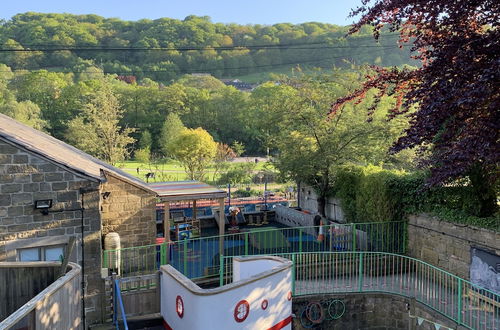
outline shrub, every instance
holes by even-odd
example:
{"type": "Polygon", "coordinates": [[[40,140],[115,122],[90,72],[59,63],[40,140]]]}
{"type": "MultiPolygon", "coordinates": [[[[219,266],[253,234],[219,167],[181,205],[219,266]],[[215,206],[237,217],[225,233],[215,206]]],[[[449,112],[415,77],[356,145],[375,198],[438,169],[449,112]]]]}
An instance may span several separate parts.
{"type": "Polygon", "coordinates": [[[438,216],[444,220],[479,226],[496,230],[500,230],[500,219],[498,213],[495,217],[481,218],[477,217],[480,201],[466,180],[456,181],[451,185],[439,187],[425,188],[426,172],[405,173],[397,170],[387,170],[380,167],[371,165],[363,167],[352,165],[338,168],[334,179],[332,194],[340,198],[342,208],[348,221],[357,222],[401,221],[410,213],[428,212],[438,216]]]}

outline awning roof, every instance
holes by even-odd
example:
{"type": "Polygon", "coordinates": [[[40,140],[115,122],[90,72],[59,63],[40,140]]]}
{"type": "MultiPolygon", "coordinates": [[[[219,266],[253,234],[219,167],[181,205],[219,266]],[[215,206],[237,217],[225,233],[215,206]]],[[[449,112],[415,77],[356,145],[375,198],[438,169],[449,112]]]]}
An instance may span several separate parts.
{"type": "Polygon", "coordinates": [[[225,191],[209,185],[205,183],[197,181],[174,181],[172,182],[161,182],[149,183],[148,185],[150,189],[156,192],[162,201],[175,201],[186,200],[209,199],[214,199],[225,198],[227,194],[225,191]]]}

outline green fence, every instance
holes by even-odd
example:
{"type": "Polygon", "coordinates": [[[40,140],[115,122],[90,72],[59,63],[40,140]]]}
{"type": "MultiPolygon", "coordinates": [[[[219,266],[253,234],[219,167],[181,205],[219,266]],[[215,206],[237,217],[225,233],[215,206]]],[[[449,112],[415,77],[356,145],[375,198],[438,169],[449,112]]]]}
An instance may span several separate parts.
{"type": "MultiPolygon", "coordinates": [[[[305,253],[294,253],[276,254],[293,261],[292,278],[292,288],[294,296],[365,292],[382,292],[410,297],[448,317],[459,324],[471,329],[500,329],[500,296],[491,291],[480,287],[438,268],[417,259],[390,253],[368,252],[307,252],[305,253]]],[[[224,256],[221,261],[220,284],[227,284],[231,282],[232,272],[232,256],[224,256]]]]}
{"type": "MultiPolygon", "coordinates": [[[[382,222],[376,223],[336,224],[320,226],[275,228],[257,228],[223,236],[223,256],[229,256],[335,251],[372,251],[396,253],[405,253],[406,239],[406,222],[382,222]]],[[[170,264],[189,278],[193,279],[218,276],[220,260],[219,236],[211,236],[172,242],[169,246],[165,244],[151,245],[123,248],[118,250],[105,250],[103,256],[103,267],[115,270],[122,276],[132,276],[152,273],[159,269],[160,264],[170,264]]]]}

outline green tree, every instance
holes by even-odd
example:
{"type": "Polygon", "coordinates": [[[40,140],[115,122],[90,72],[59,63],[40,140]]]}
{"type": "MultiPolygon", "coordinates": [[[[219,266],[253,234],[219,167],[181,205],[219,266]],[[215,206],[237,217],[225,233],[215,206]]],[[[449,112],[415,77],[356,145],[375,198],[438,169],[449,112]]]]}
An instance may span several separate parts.
{"type": "Polygon", "coordinates": [[[233,142],[231,145],[231,149],[234,151],[235,157],[238,157],[242,155],[245,151],[245,147],[242,142],[237,141],[233,141],[233,142]]]}
{"type": "Polygon", "coordinates": [[[44,130],[48,127],[48,123],[41,118],[41,112],[39,107],[34,103],[30,101],[26,101],[18,102],[14,100],[10,101],[0,105],[0,112],[14,119],[34,128],[38,130],[44,130]]]}
{"type": "Polygon", "coordinates": [[[191,180],[204,180],[206,170],[213,160],[216,154],[217,146],[212,137],[208,132],[201,128],[193,129],[189,129],[185,128],[169,144],[168,153],[180,162],[191,180]]]}
{"type": "Polygon", "coordinates": [[[382,118],[374,118],[370,123],[365,115],[368,111],[368,107],[363,103],[347,107],[336,113],[326,121],[325,114],[329,111],[331,98],[337,95],[345,95],[347,88],[351,82],[349,75],[339,72],[332,76],[320,74],[314,75],[302,75],[292,78],[285,78],[280,82],[283,87],[277,87],[267,86],[273,93],[265,95],[267,99],[277,97],[285,103],[281,105],[275,101],[270,102],[274,127],[269,135],[268,140],[273,147],[277,149],[277,155],[274,160],[276,168],[288,179],[309,184],[315,189],[318,195],[318,211],[324,216],[326,199],[332,192],[332,185],[333,175],[337,166],[348,163],[369,162],[382,158],[386,149],[376,147],[380,144],[386,143],[382,134],[389,124],[382,118]],[[284,95],[289,95],[288,100],[283,99],[284,95]]]}
{"type": "Polygon", "coordinates": [[[246,184],[251,183],[252,178],[252,174],[255,167],[255,163],[251,162],[244,162],[238,163],[232,165],[226,172],[222,174],[219,180],[219,183],[224,184],[230,184],[234,185],[239,184],[246,184]]]}
{"type": "Polygon", "coordinates": [[[59,73],[54,73],[43,70],[20,74],[11,79],[8,87],[15,92],[18,101],[31,101],[39,106],[43,118],[49,122],[50,127],[49,132],[56,136],[60,136],[60,132],[56,130],[61,128],[58,116],[58,111],[57,102],[61,95],[64,88],[70,84],[70,75],[59,73]]]}
{"type": "Polygon", "coordinates": [[[144,130],[141,135],[141,137],[138,143],[138,147],[139,149],[143,149],[147,148],[150,149],[152,144],[152,138],[151,134],[148,130],[144,130]]]}
{"type": "Polygon", "coordinates": [[[170,154],[169,150],[173,140],[175,140],[178,135],[185,129],[185,127],[178,115],[174,113],[170,113],[167,117],[163,124],[161,132],[160,141],[161,150],[165,156],[169,156],[170,154]]]}
{"type": "Polygon", "coordinates": [[[150,147],[146,147],[144,148],[143,148],[135,150],[134,155],[135,160],[142,163],[147,164],[149,164],[151,160],[151,154],[150,147]]]}
{"type": "Polygon", "coordinates": [[[129,136],[135,129],[125,127],[125,128],[120,127],[119,122],[123,115],[123,110],[121,110],[118,100],[107,84],[103,84],[103,86],[94,94],[92,99],[83,109],[81,114],[69,122],[67,134],[67,139],[75,146],[91,154],[112,164],[124,160],[129,154],[127,146],[134,142],[133,138],[129,136]]]}
{"type": "Polygon", "coordinates": [[[214,164],[213,181],[215,182],[218,175],[224,168],[228,166],[228,162],[235,158],[237,155],[233,150],[233,149],[226,144],[221,143],[217,143],[217,150],[214,159],[214,164]]]}

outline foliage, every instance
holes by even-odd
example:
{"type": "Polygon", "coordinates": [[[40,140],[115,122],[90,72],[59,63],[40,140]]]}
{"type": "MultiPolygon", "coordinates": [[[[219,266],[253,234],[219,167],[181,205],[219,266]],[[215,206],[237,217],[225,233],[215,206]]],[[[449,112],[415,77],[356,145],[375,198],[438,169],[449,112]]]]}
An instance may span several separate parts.
{"type": "MultiPolygon", "coordinates": [[[[183,20],[161,18],[154,20],[124,21],[114,18],[105,18],[95,15],[49,14],[29,12],[16,15],[1,25],[2,31],[0,39],[5,48],[18,51],[0,53],[0,61],[16,69],[39,67],[58,67],[73,68],[84,75],[89,71],[98,73],[100,66],[107,73],[135,76],[139,81],[145,77],[166,83],[187,72],[209,72],[218,77],[250,74],[274,67],[283,68],[302,62],[306,65],[327,67],[342,65],[344,58],[358,63],[374,63],[379,60],[382,65],[398,65],[409,62],[408,52],[387,47],[393,39],[391,34],[379,44],[367,43],[371,28],[364,28],[360,37],[344,38],[349,28],[330,24],[312,22],[301,24],[247,25],[212,23],[209,17],[188,16],[183,20]],[[34,48],[65,48],[61,51],[35,52],[34,48]],[[99,48],[130,48],[135,50],[115,52],[106,51],[99,48]],[[88,50],[77,50],[83,46],[88,50]]],[[[209,81],[201,85],[194,85],[198,88],[206,88],[218,83],[209,81]]]]}
{"type": "Polygon", "coordinates": [[[215,179],[221,171],[222,170],[228,166],[228,162],[234,159],[236,156],[235,152],[226,144],[221,143],[217,143],[217,148],[216,153],[214,159],[214,164],[213,181],[215,181],[215,179]]]}
{"type": "Polygon", "coordinates": [[[142,163],[150,163],[151,159],[151,152],[150,147],[143,147],[145,148],[135,150],[134,155],[135,160],[142,163]]]}
{"type": "Polygon", "coordinates": [[[151,134],[148,130],[144,130],[141,135],[141,138],[139,139],[138,146],[139,149],[150,149],[152,144],[152,138],[151,134]]]}
{"type": "Polygon", "coordinates": [[[185,128],[168,144],[168,153],[180,162],[191,180],[197,180],[202,181],[205,175],[205,172],[207,168],[212,162],[216,154],[217,146],[212,137],[208,132],[201,128],[193,129],[189,129],[185,128]]]}
{"type": "Polygon", "coordinates": [[[459,178],[468,178],[476,193],[481,199],[479,216],[493,215],[497,210],[499,150],[500,114],[500,95],[499,90],[500,68],[498,60],[498,50],[500,11],[499,3],[489,0],[467,1],[431,0],[427,1],[405,0],[363,1],[362,6],[354,11],[353,15],[361,14],[361,18],[350,30],[351,34],[361,30],[366,23],[374,26],[373,35],[377,40],[384,24],[392,24],[391,31],[399,31],[401,44],[411,41],[415,58],[421,61],[421,66],[413,70],[376,68],[376,73],[370,76],[360,89],[345,97],[338,99],[331,111],[333,115],[345,102],[364,97],[367,91],[374,88],[379,90],[375,103],[384,95],[395,95],[398,100],[390,116],[406,114],[416,108],[416,112],[410,113],[411,125],[392,147],[393,152],[416,147],[428,156],[421,159],[423,165],[429,168],[431,175],[428,181],[430,185],[447,184],[459,178]]]}
{"type": "Polygon", "coordinates": [[[30,101],[26,101],[18,102],[14,100],[11,100],[0,105],[0,112],[12,118],[36,129],[40,130],[44,130],[48,127],[48,123],[41,118],[41,112],[39,107],[34,103],[30,101]]]}
{"type": "Polygon", "coordinates": [[[244,162],[232,164],[226,172],[222,173],[218,181],[219,184],[230,184],[234,185],[239,184],[247,184],[251,183],[252,176],[252,172],[255,167],[255,164],[251,162],[244,162]]]}
{"type": "Polygon", "coordinates": [[[422,190],[422,185],[429,173],[423,172],[408,173],[396,170],[388,170],[378,166],[370,166],[345,165],[338,168],[335,173],[333,188],[330,194],[340,198],[343,211],[348,221],[353,222],[360,222],[397,221],[404,220],[408,214],[427,212],[435,215],[444,220],[478,226],[500,231],[500,218],[498,214],[487,218],[478,218],[480,199],[471,192],[471,187],[467,182],[458,181],[451,185],[422,190]]]}
{"type": "Polygon", "coordinates": [[[238,157],[242,155],[245,151],[245,146],[241,142],[234,140],[231,146],[231,147],[235,154],[235,157],[238,157]]]}
{"type": "Polygon", "coordinates": [[[162,151],[165,156],[169,156],[169,149],[172,142],[180,133],[185,128],[181,120],[178,115],[174,113],[170,113],[166,118],[163,124],[161,132],[160,140],[160,144],[162,151]]]}
{"type": "Polygon", "coordinates": [[[232,197],[238,198],[239,197],[246,197],[257,196],[261,196],[262,194],[260,191],[252,189],[238,189],[232,193],[232,197]]]}
{"type": "Polygon", "coordinates": [[[112,164],[123,160],[128,154],[127,146],[135,141],[129,135],[135,130],[131,128],[123,128],[119,126],[119,121],[123,115],[123,111],[120,106],[116,97],[107,84],[103,84],[101,88],[94,94],[92,99],[83,109],[81,113],[69,123],[68,127],[67,138],[71,142],[78,148],[112,164]]]}
{"type": "Polygon", "coordinates": [[[391,129],[391,125],[384,118],[374,117],[370,123],[362,113],[367,110],[364,103],[344,108],[326,121],[325,114],[329,110],[331,98],[345,94],[356,80],[356,76],[338,72],[333,75],[326,75],[321,73],[314,75],[299,75],[295,77],[282,79],[279,84],[264,84],[255,90],[251,97],[255,97],[255,119],[260,125],[261,133],[269,144],[276,147],[277,154],[273,161],[276,167],[286,179],[309,184],[315,189],[318,195],[318,211],[323,214],[327,196],[331,188],[331,181],[336,166],[351,162],[377,162],[383,160],[390,141],[394,140],[398,133],[398,129],[391,129]]]}

